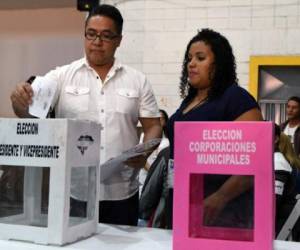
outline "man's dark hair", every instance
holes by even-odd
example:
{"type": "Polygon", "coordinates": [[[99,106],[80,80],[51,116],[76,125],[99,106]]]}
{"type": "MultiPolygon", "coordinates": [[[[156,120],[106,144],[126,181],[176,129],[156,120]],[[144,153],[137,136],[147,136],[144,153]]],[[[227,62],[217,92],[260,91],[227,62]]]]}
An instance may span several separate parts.
{"type": "Polygon", "coordinates": [[[188,56],[190,48],[193,43],[202,41],[209,46],[211,50],[214,55],[214,72],[211,79],[212,83],[211,88],[208,94],[208,98],[213,98],[217,96],[222,94],[229,86],[238,84],[238,81],[236,73],[236,65],[235,58],[233,54],[232,48],[228,41],[224,36],[217,32],[210,29],[202,29],[191,39],[187,46],[182,67],[182,71],[180,79],[180,94],[182,98],[189,97],[187,98],[192,98],[197,94],[197,90],[190,85],[188,81],[188,71],[187,67],[189,59],[188,56]]]}
{"type": "Polygon", "coordinates": [[[114,21],[118,36],[122,34],[123,24],[123,18],[119,10],[115,7],[111,5],[103,4],[98,6],[97,6],[90,11],[85,23],[85,27],[86,27],[90,19],[94,16],[104,16],[109,18],[113,20],[114,21]]]}
{"type": "Polygon", "coordinates": [[[289,103],[289,101],[293,101],[297,102],[300,107],[300,97],[296,96],[293,96],[289,98],[288,101],[289,103]]]}
{"type": "Polygon", "coordinates": [[[166,111],[162,109],[159,109],[159,112],[162,113],[164,118],[166,122],[167,123],[169,119],[169,117],[166,111]]]}
{"type": "Polygon", "coordinates": [[[164,133],[166,137],[168,136],[167,131],[167,125],[166,125],[168,122],[169,121],[169,117],[166,111],[162,109],[159,109],[159,111],[163,116],[165,120],[165,124],[162,128],[164,133]]]}

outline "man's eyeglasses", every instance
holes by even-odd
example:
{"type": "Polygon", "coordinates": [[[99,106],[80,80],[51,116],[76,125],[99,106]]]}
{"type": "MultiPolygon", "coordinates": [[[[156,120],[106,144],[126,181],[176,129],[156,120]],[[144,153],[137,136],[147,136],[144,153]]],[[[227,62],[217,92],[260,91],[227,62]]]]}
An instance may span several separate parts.
{"type": "Polygon", "coordinates": [[[88,40],[94,41],[98,38],[102,41],[106,42],[110,42],[116,38],[120,36],[119,35],[112,33],[108,31],[105,31],[98,33],[94,31],[86,31],[85,34],[85,38],[88,40]]]}

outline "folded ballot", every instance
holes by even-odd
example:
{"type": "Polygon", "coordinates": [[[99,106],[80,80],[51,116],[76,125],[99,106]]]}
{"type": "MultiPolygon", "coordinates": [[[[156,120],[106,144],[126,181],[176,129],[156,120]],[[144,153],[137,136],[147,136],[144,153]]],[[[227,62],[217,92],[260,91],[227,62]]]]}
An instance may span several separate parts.
{"type": "Polygon", "coordinates": [[[160,144],[161,140],[161,138],[156,138],[154,139],[148,140],[147,142],[138,144],[131,148],[123,152],[122,154],[110,159],[101,165],[100,166],[101,173],[100,176],[100,180],[103,181],[110,177],[114,172],[121,171],[124,167],[124,162],[128,160],[137,156],[150,153],[160,144]]]}
{"type": "Polygon", "coordinates": [[[52,81],[44,77],[39,76],[38,75],[32,83],[32,87],[34,94],[33,93],[32,103],[29,107],[29,113],[34,116],[40,118],[46,118],[47,115],[50,109],[51,104],[53,100],[57,84],[56,82],[52,80],[52,81]]]}

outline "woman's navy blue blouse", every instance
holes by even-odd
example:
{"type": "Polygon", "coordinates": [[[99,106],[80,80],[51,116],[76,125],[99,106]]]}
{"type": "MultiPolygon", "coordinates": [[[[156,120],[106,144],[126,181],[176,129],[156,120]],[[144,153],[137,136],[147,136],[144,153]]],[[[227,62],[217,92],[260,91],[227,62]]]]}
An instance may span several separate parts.
{"type": "MultiPolygon", "coordinates": [[[[235,120],[244,113],[254,108],[258,108],[258,105],[254,98],[244,89],[236,85],[229,86],[222,95],[217,98],[209,100],[198,107],[189,111],[184,115],[182,111],[188,106],[190,100],[186,99],[184,100],[179,108],[171,117],[167,125],[170,144],[170,157],[174,158],[173,151],[174,153],[174,123],[182,121],[231,121],[235,120]]],[[[222,211],[214,223],[215,226],[228,227],[249,228],[253,228],[253,190],[251,189],[230,201],[222,211]]],[[[204,188],[205,190],[204,197],[207,197],[218,190],[230,176],[226,175],[205,175],[204,180],[204,188]]]]}
{"type": "Polygon", "coordinates": [[[258,108],[258,105],[255,99],[244,89],[236,85],[232,85],[226,89],[224,93],[219,97],[208,101],[204,103],[200,106],[192,110],[185,114],[184,115],[182,111],[186,108],[190,100],[185,99],[182,103],[178,110],[172,115],[167,125],[169,141],[170,141],[170,157],[174,158],[173,151],[174,153],[174,123],[182,121],[232,121],[236,119],[241,115],[246,112],[254,108],[258,108]]]}

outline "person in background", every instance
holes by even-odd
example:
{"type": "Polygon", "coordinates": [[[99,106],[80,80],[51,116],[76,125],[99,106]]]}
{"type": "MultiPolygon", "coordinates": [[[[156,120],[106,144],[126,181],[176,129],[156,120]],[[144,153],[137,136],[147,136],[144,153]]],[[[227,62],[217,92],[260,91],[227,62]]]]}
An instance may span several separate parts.
{"type": "Polygon", "coordinates": [[[163,131],[163,136],[161,141],[159,145],[148,158],[144,168],[140,173],[140,190],[139,213],[139,226],[147,226],[151,227],[164,228],[168,229],[166,223],[165,208],[167,193],[166,183],[167,171],[167,164],[169,157],[169,142],[167,138],[167,132],[166,125],[169,119],[168,115],[166,111],[160,108],[160,121],[163,131]]]}
{"type": "MultiPolygon", "coordinates": [[[[263,121],[262,116],[258,105],[254,98],[244,89],[238,86],[238,80],[236,74],[236,67],[235,58],[231,46],[226,38],[219,33],[210,29],[201,29],[190,41],[187,46],[183,61],[180,85],[180,92],[183,100],[180,106],[170,119],[167,126],[168,130],[168,136],[170,143],[170,158],[174,160],[174,125],[176,122],[189,121],[263,121]]],[[[248,228],[252,226],[253,219],[251,213],[247,207],[253,195],[246,195],[247,191],[253,186],[253,179],[245,176],[223,176],[210,175],[205,178],[205,188],[206,194],[204,202],[204,221],[206,225],[230,226],[235,225],[242,225],[241,227],[248,228]],[[239,203],[242,199],[244,203],[239,203]]],[[[172,210],[167,214],[172,215],[172,210]]],[[[169,166],[173,163],[169,160],[169,166]]],[[[172,200],[172,194],[169,199],[172,200]]],[[[173,207],[170,205],[170,211],[173,207]]],[[[169,219],[171,224],[172,218],[169,219]]]]}
{"type": "Polygon", "coordinates": [[[160,151],[156,158],[152,164],[148,172],[143,186],[141,191],[139,207],[139,225],[142,226],[154,227],[159,228],[170,229],[167,224],[166,207],[169,191],[167,185],[167,172],[169,156],[169,146],[160,151]]]}
{"type": "Polygon", "coordinates": [[[160,121],[164,134],[165,138],[167,135],[167,128],[166,126],[169,119],[169,117],[166,111],[162,109],[159,109],[160,115],[161,115],[160,117],[160,121]]]}
{"type": "MultiPolygon", "coordinates": [[[[162,129],[163,133],[161,141],[159,145],[150,155],[147,159],[147,160],[143,169],[141,169],[139,177],[140,183],[140,195],[149,170],[152,165],[156,159],[161,150],[169,146],[169,141],[167,137],[166,136],[166,125],[169,119],[168,115],[166,111],[162,109],[159,109],[160,115],[160,122],[162,129]]],[[[143,141],[144,133],[142,133],[140,138],[140,142],[142,142],[143,141]]]]}
{"type": "Polygon", "coordinates": [[[291,144],[288,138],[285,134],[281,133],[279,126],[275,124],[274,152],[274,159],[275,181],[276,209],[275,230],[277,236],[280,231],[283,225],[286,221],[296,202],[295,198],[297,194],[295,187],[295,176],[291,173],[294,171],[293,164],[298,164],[297,160],[293,159],[296,155],[294,154],[292,146],[288,147],[285,145],[291,144]],[[289,149],[282,151],[281,148],[289,149]]]}
{"type": "MultiPolygon", "coordinates": [[[[122,63],[115,57],[115,53],[122,40],[123,19],[119,10],[114,6],[102,4],[93,9],[89,14],[85,22],[84,33],[84,40],[85,56],[81,59],[51,71],[45,75],[46,79],[57,83],[55,96],[51,107],[55,110],[56,118],[81,118],[83,114],[89,114],[91,119],[102,124],[101,140],[100,164],[118,155],[137,144],[139,140],[136,129],[138,120],[141,124],[145,135],[144,141],[161,137],[161,128],[159,120],[159,110],[150,84],[144,74],[122,63]]],[[[137,225],[138,215],[138,192],[139,186],[138,175],[140,170],[145,164],[148,155],[143,155],[128,161],[121,166],[122,170],[115,173],[109,178],[102,182],[100,186],[99,221],[104,223],[133,225],[137,225]]],[[[28,108],[32,102],[33,90],[30,84],[23,82],[17,85],[11,96],[12,105],[16,115],[20,117],[29,117],[28,108]]],[[[82,206],[79,192],[71,204],[71,209],[82,206]]],[[[79,183],[83,182],[82,176],[78,175],[74,181],[79,183]]]]}
{"type": "Polygon", "coordinates": [[[160,123],[163,131],[163,135],[161,141],[159,145],[152,153],[148,158],[144,168],[147,170],[149,170],[151,166],[151,165],[155,160],[157,157],[157,156],[161,150],[169,146],[169,141],[167,137],[167,128],[166,126],[169,119],[167,112],[164,110],[161,109],[159,110],[160,114],[160,123]]]}
{"type": "MultiPolygon", "coordinates": [[[[286,134],[281,131],[279,138],[280,143],[278,144],[279,150],[285,157],[291,166],[296,170],[300,170],[300,160],[298,156],[297,156],[291,143],[290,139],[286,134]]],[[[278,126],[280,130],[280,128],[277,124],[276,127],[277,128],[278,126]]]]}
{"type": "Polygon", "coordinates": [[[282,131],[289,137],[291,142],[298,157],[300,157],[300,105],[300,98],[297,96],[293,96],[288,99],[288,100],[286,108],[287,120],[288,121],[286,121],[280,125],[281,131],[282,131]]]}
{"type": "MultiPolygon", "coordinates": [[[[288,99],[286,109],[287,119],[284,123],[280,124],[281,131],[285,134],[290,138],[290,141],[298,158],[300,157],[300,104],[300,98],[297,96],[293,96],[288,99]]],[[[296,188],[299,193],[300,193],[300,167],[297,171],[293,171],[296,178],[296,188]]]]}

